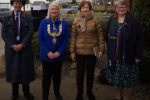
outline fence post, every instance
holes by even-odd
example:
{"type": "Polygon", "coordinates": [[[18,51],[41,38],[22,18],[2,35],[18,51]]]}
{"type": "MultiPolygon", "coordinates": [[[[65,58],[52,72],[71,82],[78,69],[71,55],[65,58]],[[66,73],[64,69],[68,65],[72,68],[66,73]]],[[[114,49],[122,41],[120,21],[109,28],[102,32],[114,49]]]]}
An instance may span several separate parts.
{"type": "Polygon", "coordinates": [[[130,11],[131,13],[132,5],[132,0],[130,0],[130,11]]]}
{"type": "Polygon", "coordinates": [[[33,11],[33,7],[31,7],[31,16],[33,16],[34,18],[33,11]]]}

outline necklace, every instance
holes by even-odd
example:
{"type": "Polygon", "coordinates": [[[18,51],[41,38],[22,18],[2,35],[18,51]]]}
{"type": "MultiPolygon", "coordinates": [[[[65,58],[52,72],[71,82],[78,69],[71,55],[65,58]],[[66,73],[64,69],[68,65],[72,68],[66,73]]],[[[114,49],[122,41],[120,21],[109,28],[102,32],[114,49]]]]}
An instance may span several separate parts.
{"type": "MultiPolygon", "coordinates": [[[[59,26],[59,32],[57,34],[55,30],[57,29],[56,28],[53,28],[53,33],[51,33],[50,28],[50,24],[47,24],[47,30],[49,35],[53,37],[52,42],[54,44],[58,43],[57,42],[57,39],[54,37],[60,36],[62,31],[62,22],[59,26]]],[[[53,22],[53,27],[54,27],[54,23],[53,22]]]]}

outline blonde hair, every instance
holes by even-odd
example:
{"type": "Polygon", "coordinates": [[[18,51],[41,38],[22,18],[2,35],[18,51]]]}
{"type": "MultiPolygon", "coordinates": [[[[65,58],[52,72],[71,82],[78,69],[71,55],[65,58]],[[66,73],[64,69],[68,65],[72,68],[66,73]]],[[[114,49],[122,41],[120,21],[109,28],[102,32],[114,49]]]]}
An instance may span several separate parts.
{"type": "Polygon", "coordinates": [[[127,7],[127,1],[125,0],[115,0],[114,3],[115,8],[116,7],[120,4],[121,5],[126,5],[127,7]]]}
{"type": "Polygon", "coordinates": [[[49,7],[46,18],[47,19],[51,18],[50,11],[52,10],[50,9],[52,5],[56,6],[58,9],[58,14],[59,12],[58,17],[61,22],[62,20],[62,18],[59,5],[55,2],[52,2],[49,7]]]}

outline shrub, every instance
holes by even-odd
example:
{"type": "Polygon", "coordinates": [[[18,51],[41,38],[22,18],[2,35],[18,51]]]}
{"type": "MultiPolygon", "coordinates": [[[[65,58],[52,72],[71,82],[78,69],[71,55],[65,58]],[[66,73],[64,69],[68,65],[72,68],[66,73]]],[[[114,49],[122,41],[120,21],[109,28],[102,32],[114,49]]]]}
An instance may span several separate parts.
{"type": "Polygon", "coordinates": [[[149,67],[150,63],[150,51],[143,50],[143,58],[141,62],[139,64],[140,75],[139,78],[141,83],[150,82],[150,65],[149,67]]]}
{"type": "Polygon", "coordinates": [[[66,56],[65,60],[70,61],[71,61],[70,53],[71,55],[70,50],[70,40],[69,40],[66,50],[66,56]]]}
{"type": "Polygon", "coordinates": [[[32,38],[32,42],[33,52],[34,57],[38,56],[40,51],[40,48],[38,40],[38,32],[35,32],[32,38]]]}
{"type": "Polygon", "coordinates": [[[64,19],[67,21],[69,28],[70,34],[71,32],[71,31],[73,20],[76,18],[66,18],[68,19],[64,19]]]}
{"type": "Polygon", "coordinates": [[[133,15],[137,17],[140,21],[144,31],[145,35],[145,48],[143,48],[147,50],[145,51],[149,51],[150,49],[150,12],[149,14],[150,10],[150,0],[136,0],[136,2],[134,1],[132,9],[132,11],[131,11],[133,15]]]}
{"type": "MultiPolygon", "coordinates": [[[[102,27],[104,34],[106,33],[107,24],[108,20],[108,18],[97,18],[99,19],[102,26],[102,27]]],[[[104,36],[105,36],[106,35],[104,35],[104,36]]]]}
{"type": "Polygon", "coordinates": [[[72,0],[71,4],[77,4],[76,0],[72,0]]]}
{"type": "Polygon", "coordinates": [[[131,12],[133,15],[139,19],[141,24],[144,31],[145,36],[145,40],[143,53],[143,57],[142,62],[139,63],[140,71],[140,81],[144,82],[148,82],[149,81],[150,83],[150,66],[149,68],[150,62],[150,12],[149,14],[150,10],[150,0],[134,0],[133,5],[131,12]]]}

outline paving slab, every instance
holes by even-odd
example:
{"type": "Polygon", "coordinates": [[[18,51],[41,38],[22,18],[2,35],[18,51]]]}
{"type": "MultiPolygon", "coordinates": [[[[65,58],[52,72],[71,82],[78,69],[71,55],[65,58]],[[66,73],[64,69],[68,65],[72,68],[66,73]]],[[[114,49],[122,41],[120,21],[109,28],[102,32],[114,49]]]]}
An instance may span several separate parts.
{"type": "MultiPolygon", "coordinates": [[[[63,97],[63,100],[75,100],[76,98],[77,89],[76,88],[76,83],[75,78],[71,78],[66,77],[62,78],[61,87],[60,89],[62,97],[63,97]]],[[[95,83],[94,82],[93,91],[94,95],[95,93],[96,100],[114,100],[114,98],[115,92],[114,94],[115,88],[111,86],[102,85],[95,83]]],[[[10,97],[12,92],[11,89],[11,84],[6,82],[5,77],[1,77],[3,78],[0,78],[0,100],[9,100],[10,97]]],[[[36,80],[30,83],[30,92],[34,95],[35,99],[33,100],[42,100],[42,79],[40,78],[36,78],[36,80]]],[[[28,100],[23,96],[22,87],[23,86],[19,85],[20,89],[19,87],[19,95],[20,95],[17,100],[28,100]]],[[[50,91],[49,100],[56,100],[55,96],[53,92],[53,87],[51,84],[50,91]]],[[[86,95],[86,90],[84,87],[84,96],[83,94],[84,100],[88,100],[87,96],[86,95]]],[[[143,100],[137,97],[132,97],[132,100],[143,100]]]]}

